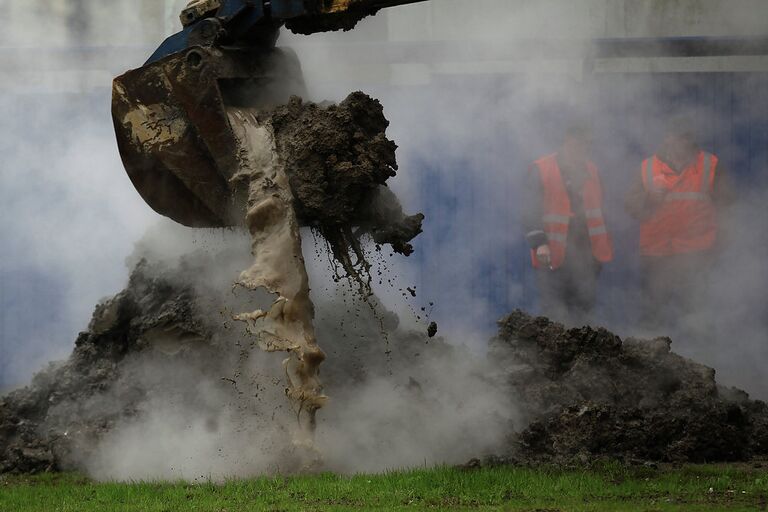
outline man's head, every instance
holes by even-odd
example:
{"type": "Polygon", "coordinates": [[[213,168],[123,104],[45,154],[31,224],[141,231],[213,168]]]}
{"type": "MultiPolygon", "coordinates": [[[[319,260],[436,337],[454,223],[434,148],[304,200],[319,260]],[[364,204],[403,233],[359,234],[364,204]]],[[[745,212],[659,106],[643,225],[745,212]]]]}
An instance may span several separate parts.
{"type": "Polygon", "coordinates": [[[590,160],[592,147],[593,135],[591,125],[588,121],[579,119],[580,120],[572,120],[567,126],[564,140],[561,152],[564,159],[573,164],[581,165],[590,160]]]}
{"type": "Polygon", "coordinates": [[[691,120],[687,117],[679,116],[670,120],[665,135],[663,146],[663,151],[668,159],[675,163],[684,162],[688,161],[697,150],[696,135],[694,126],[691,120]]]}

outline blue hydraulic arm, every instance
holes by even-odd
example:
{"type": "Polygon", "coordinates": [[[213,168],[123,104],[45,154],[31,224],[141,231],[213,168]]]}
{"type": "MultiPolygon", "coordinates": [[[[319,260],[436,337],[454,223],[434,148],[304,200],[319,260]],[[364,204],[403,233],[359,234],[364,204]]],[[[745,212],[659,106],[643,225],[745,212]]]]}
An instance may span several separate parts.
{"type": "Polygon", "coordinates": [[[167,38],[145,63],[150,64],[167,56],[184,50],[192,46],[274,46],[279,28],[284,25],[296,32],[304,34],[333,30],[349,30],[361,19],[384,8],[422,2],[428,0],[194,0],[181,14],[183,30],[167,38]]]}

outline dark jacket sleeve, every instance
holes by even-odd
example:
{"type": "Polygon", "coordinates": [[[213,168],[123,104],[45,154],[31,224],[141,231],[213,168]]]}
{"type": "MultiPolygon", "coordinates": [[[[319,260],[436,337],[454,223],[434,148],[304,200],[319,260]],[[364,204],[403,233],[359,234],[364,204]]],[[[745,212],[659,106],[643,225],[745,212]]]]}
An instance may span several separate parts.
{"type": "Polygon", "coordinates": [[[712,199],[716,207],[721,208],[727,208],[735,202],[736,198],[736,194],[730,171],[725,166],[718,164],[715,175],[713,195],[712,199]]]}
{"type": "Polygon", "coordinates": [[[637,220],[643,220],[649,217],[655,205],[652,202],[644,187],[642,180],[642,170],[637,168],[634,172],[634,176],[631,187],[625,198],[625,210],[630,216],[637,220]]]}
{"type": "Polygon", "coordinates": [[[731,217],[732,213],[731,208],[737,200],[737,191],[730,170],[720,164],[719,163],[715,176],[713,195],[712,199],[716,210],[721,228],[718,233],[718,244],[721,248],[740,243],[740,238],[743,236],[740,229],[735,230],[730,228],[737,219],[731,217]]]}
{"type": "Polygon", "coordinates": [[[521,218],[526,240],[531,248],[535,249],[542,245],[546,245],[548,241],[542,221],[543,203],[543,188],[537,168],[533,164],[527,171],[523,181],[523,190],[521,206],[521,218]]]}

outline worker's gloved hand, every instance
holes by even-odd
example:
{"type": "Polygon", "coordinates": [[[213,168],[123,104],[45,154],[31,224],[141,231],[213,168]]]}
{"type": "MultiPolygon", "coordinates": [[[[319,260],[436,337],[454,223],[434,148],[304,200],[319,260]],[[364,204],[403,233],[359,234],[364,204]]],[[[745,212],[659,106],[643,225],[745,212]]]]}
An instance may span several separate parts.
{"type": "Polygon", "coordinates": [[[667,180],[664,176],[655,176],[653,180],[653,186],[649,193],[650,198],[654,202],[663,202],[667,193],[670,189],[670,185],[667,180]]]}
{"type": "Polygon", "coordinates": [[[650,191],[648,195],[652,203],[656,204],[664,202],[667,192],[666,190],[653,189],[655,190],[650,191]]]}
{"type": "Polygon", "coordinates": [[[536,250],[536,258],[540,265],[547,268],[551,268],[551,253],[550,249],[548,245],[540,245],[536,250]]]}

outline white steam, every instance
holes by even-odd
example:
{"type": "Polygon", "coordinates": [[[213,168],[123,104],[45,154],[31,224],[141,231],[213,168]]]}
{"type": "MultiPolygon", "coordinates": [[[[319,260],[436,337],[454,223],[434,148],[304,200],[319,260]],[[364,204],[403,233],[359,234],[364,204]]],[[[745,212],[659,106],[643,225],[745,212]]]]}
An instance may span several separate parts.
{"type": "MultiPolygon", "coordinates": [[[[435,1],[393,10],[385,17],[365,20],[353,34],[325,34],[304,38],[288,35],[281,40],[299,53],[312,96],[337,98],[356,86],[380,98],[392,123],[389,134],[399,145],[400,173],[392,184],[408,211],[426,209],[425,232],[416,242],[416,257],[396,262],[393,271],[419,289],[418,305],[435,300],[434,316],[443,332],[462,333],[482,346],[499,316],[513,307],[535,305],[535,289],[517,209],[523,175],[532,161],[559,148],[565,125],[575,114],[592,120],[595,133],[594,158],[604,177],[607,222],[618,244],[617,261],[603,272],[599,299],[599,321],[624,335],[638,334],[639,271],[637,253],[638,223],[625,214],[622,204],[643,159],[657,150],[670,115],[689,114],[699,129],[701,147],[720,156],[738,189],[737,206],[721,215],[721,252],[718,265],[706,273],[709,293],[698,298],[696,308],[669,330],[675,350],[717,368],[719,382],[744,388],[759,397],[768,397],[768,389],[760,369],[766,361],[767,241],[763,235],[768,201],[766,170],[768,102],[764,96],[766,56],[630,58],[607,57],[585,62],[592,40],[604,38],[738,38],[764,35],[768,30],[768,4],[760,0],[604,1],[435,1]],[[361,42],[344,46],[345,37],[361,42]]],[[[391,303],[400,297],[398,288],[376,290],[391,303]]]]}
{"type": "MultiPolygon", "coordinates": [[[[633,73],[625,91],[627,109],[613,115],[598,81],[583,69],[587,40],[606,37],[745,36],[768,33],[765,0],[588,0],[434,0],[364,21],[355,32],[307,37],[287,36],[280,41],[298,52],[313,99],[338,100],[357,87],[381,99],[391,123],[389,136],[399,144],[400,175],[391,184],[410,213],[431,201],[443,205],[430,210],[412,260],[394,259],[389,263],[398,283],[375,288],[385,304],[402,315],[404,326],[424,330],[427,319],[413,320],[423,306],[435,302],[434,316],[449,341],[470,345],[481,353],[503,308],[532,303],[532,288],[516,208],[519,180],[531,160],[558,147],[564,121],[573,113],[589,112],[596,123],[596,158],[608,183],[608,223],[615,235],[631,240],[637,227],[622,211],[623,196],[642,158],[654,151],[666,112],[657,101],[659,76],[633,73]],[[418,298],[404,302],[400,289],[415,284],[418,298]],[[655,110],[658,123],[637,122],[655,110]]],[[[135,192],[119,162],[109,115],[110,79],[117,73],[139,65],[173,24],[181,2],[120,0],[99,5],[95,2],[59,2],[42,13],[37,1],[5,1],[9,14],[1,54],[7,61],[1,77],[0,119],[4,164],[0,170],[0,306],[0,387],[21,383],[46,361],[67,356],[77,332],[85,326],[96,301],[122,288],[127,272],[124,262],[136,240],[158,219],[135,192]],[[99,47],[105,56],[95,65],[86,49],[99,47]]],[[[372,470],[416,464],[460,461],[498,446],[515,411],[481,359],[447,356],[393,368],[393,375],[376,375],[354,393],[339,388],[321,414],[319,441],[330,465],[342,471],[372,470]]],[[[92,472],[106,478],[207,478],[280,470],[280,442],[291,419],[243,425],[239,404],[214,385],[222,374],[199,380],[178,367],[156,371],[190,386],[206,413],[165,396],[151,397],[141,418],[125,424],[107,436],[88,460],[92,472]]],[[[750,169],[739,203],[722,222],[726,253],[707,276],[713,292],[689,318],[681,318],[681,334],[673,346],[718,368],[720,378],[765,398],[766,329],[766,180],[753,181],[767,169],[750,169]],[[709,332],[702,332],[703,318],[718,320],[709,332]]],[[[195,233],[163,223],[139,242],[136,255],[171,261],[194,248],[242,247],[247,260],[247,243],[226,232],[195,233]]],[[[704,148],[741,162],[733,145],[746,136],[764,140],[768,131],[745,134],[738,128],[768,117],[765,104],[740,106],[730,118],[708,107],[693,112],[703,130],[730,127],[703,139],[704,148]]],[[[606,275],[601,295],[606,318],[620,332],[633,332],[632,301],[637,292],[616,276],[606,275]]],[[[602,61],[603,69],[652,69],[658,65],[696,68],[698,60],[652,61],[602,61]]],[[[286,402],[273,382],[258,410],[266,414],[286,402]]],[[[211,287],[233,282],[239,267],[232,263],[205,285],[211,287]]],[[[326,288],[324,265],[310,269],[315,294],[326,288]]],[[[729,69],[731,59],[705,60],[709,69],[729,69]]],[[[632,260],[630,244],[617,257],[632,260]]],[[[759,56],[743,66],[766,66],[759,56]]],[[[757,78],[752,91],[766,84],[757,78]]]]}
{"type": "MultiPolygon", "coordinates": [[[[331,281],[329,273],[318,273],[321,263],[316,258],[313,279],[318,331],[328,357],[322,376],[331,402],[319,413],[316,447],[323,459],[322,469],[342,472],[381,471],[425,464],[462,463],[473,457],[498,453],[519,418],[496,367],[488,360],[419,333],[391,326],[387,335],[382,335],[378,316],[354,294],[328,293],[321,290],[344,287],[331,281]]],[[[122,410],[129,389],[139,389],[145,396],[136,412],[123,417],[96,444],[76,450],[69,462],[102,480],[167,479],[217,480],[300,469],[299,454],[291,444],[291,433],[298,428],[297,416],[284,394],[286,383],[280,362],[284,355],[263,353],[237,325],[214,332],[216,362],[197,354],[174,337],[151,340],[151,348],[120,364],[120,378],[92,407],[90,412],[122,410]]],[[[168,223],[149,232],[136,256],[145,258],[152,268],[171,268],[197,261],[208,261],[204,271],[186,272],[186,283],[199,293],[198,312],[206,322],[217,326],[228,319],[222,297],[231,294],[228,287],[247,262],[247,235],[234,231],[191,231],[168,223]]],[[[249,295],[238,298],[254,307],[270,300],[249,295]]],[[[313,238],[304,237],[309,248],[313,238]]]]}

